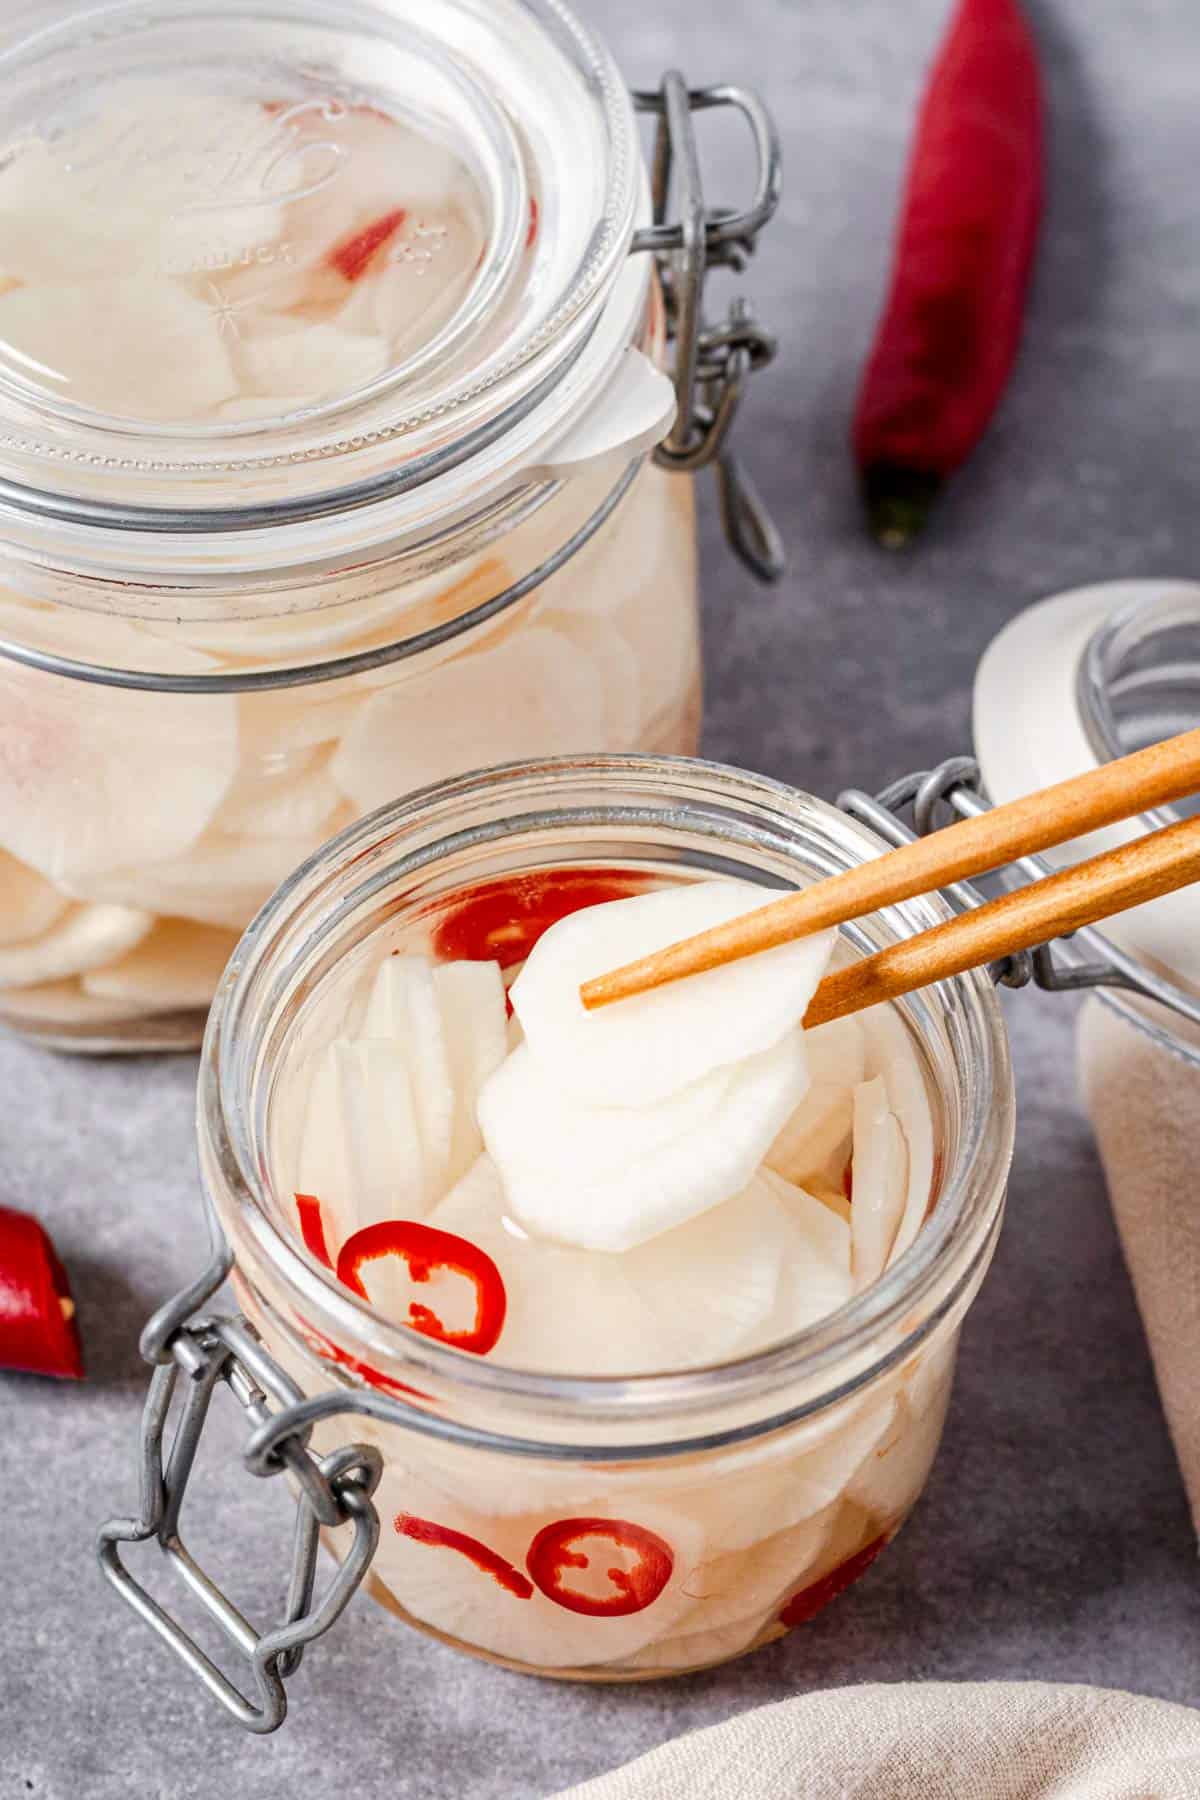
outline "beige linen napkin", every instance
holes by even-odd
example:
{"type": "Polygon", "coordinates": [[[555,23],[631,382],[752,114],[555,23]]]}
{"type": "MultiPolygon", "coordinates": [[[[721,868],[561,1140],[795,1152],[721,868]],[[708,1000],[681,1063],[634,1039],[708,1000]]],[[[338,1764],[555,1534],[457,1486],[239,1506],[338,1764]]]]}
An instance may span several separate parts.
{"type": "Polygon", "coordinates": [[[1200,1050],[1173,1049],[1093,997],[1081,1013],[1078,1042],[1082,1090],[1106,1172],[1112,1205],[1155,1366],[1159,1388],[1197,1529],[1200,1533],[1200,1050]]]}
{"type": "Polygon", "coordinates": [[[612,1774],[566,1791],[558,1800],[1196,1800],[1200,1793],[1200,1714],[1179,1705],[1095,1688],[1034,1683],[865,1685],[791,1699],[673,1741],[612,1774]]]}

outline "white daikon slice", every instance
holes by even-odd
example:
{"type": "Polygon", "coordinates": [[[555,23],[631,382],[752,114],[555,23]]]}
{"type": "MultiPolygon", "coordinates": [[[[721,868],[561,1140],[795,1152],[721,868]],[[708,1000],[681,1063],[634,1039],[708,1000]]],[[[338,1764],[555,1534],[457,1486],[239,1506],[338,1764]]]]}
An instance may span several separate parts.
{"type": "Polygon", "coordinates": [[[0,1016],[33,1027],[94,1028],[126,1021],[131,1016],[128,1002],[86,994],[77,980],[65,980],[19,988],[0,989],[0,1016]]]}
{"type": "Polygon", "coordinates": [[[718,1630],[749,1617],[761,1625],[767,1613],[803,1582],[805,1575],[819,1562],[831,1539],[837,1503],[787,1529],[770,1531],[770,1521],[763,1522],[766,1534],[745,1550],[719,1555],[699,1564],[688,1576],[687,1590],[696,1603],[680,1622],[681,1634],[718,1630]]]}
{"type": "Polygon", "coordinates": [[[911,1413],[918,1418],[948,1391],[952,1380],[958,1333],[952,1332],[933,1343],[924,1345],[902,1369],[901,1376],[904,1399],[911,1413]]]}
{"type": "Polygon", "coordinates": [[[208,1007],[237,941],[237,934],[180,920],[159,920],[146,938],[127,955],[82,977],[83,990],[91,995],[123,1001],[142,1014],[208,1007]]]}
{"type": "Polygon", "coordinates": [[[614,752],[638,748],[639,729],[642,719],[639,698],[639,673],[637,660],[629,644],[615,626],[584,614],[557,611],[543,616],[542,623],[560,632],[578,647],[600,683],[605,713],[604,747],[614,752]]]}
{"type": "Polygon", "coordinates": [[[624,1254],[619,1261],[645,1312],[659,1355],[647,1368],[662,1370],[718,1361],[757,1345],[774,1313],[786,1265],[796,1253],[796,1238],[787,1217],[765,1181],[758,1176],[746,1190],[688,1222],[624,1254]]]}
{"type": "Polygon", "coordinates": [[[852,1297],[850,1228],[834,1211],[801,1188],[768,1169],[761,1170],[760,1183],[782,1209],[792,1227],[794,1239],[781,1282],[775,1337],[787,1337],[821,1320],[852,1297]]]}
{"type": "Polygon", "coordinates": [[[155,922],[152,914],[135,909],[101,904],[78,906],[67,913],[41,937],[0,950],[0,988],[43,984],[75,976],[121,957],[145,937],[155,922]]]}
{"type": "Polygon", "coordinates": [[[585,909],[560,920],[541,936],[510,993],[532,1052],[554,1070],[563,1088],[591,1106],[647,1106],[719,1069],[771,1048],[799,1024],[833,947],[834,934],[826,931],[588,1013],[579,996],[581,983],[714,926],[757,910],[773,897],[766,890],[744,881],[712,881],[678,885],[585,909]]]}
{"type": "Polygon", "coordinates": [[[814,1082],[769,1149],[765,1160],[768,1166],[790,1181],[802,1186],[820,1183],[831,1186],[837,1182],[848,1157],[853,1127],[853,1088],[832,1086],[823,1082],[814,1082]]]}
{"type": "Polygon", "coordinates": [[[904,1213],[892,1247],[892,1261],[902,1254],[915,1239],[927,1215],[932,1197],[934,1166],[933,1120],[928,1089],[911,1035],[894,1007],[885,1004],[873,1007],[858,1015],[866,1036],[868,1051],[867,1074],[882,1077],[887,1088],[889,1107],[898,1120],[907,1145],[908,1171],[904,1213]]]}
{"type": "Polygon", "coordinates": [[[186,293],[177,282],[149,280],[143,272],[84,283],[69,280],[31,284],[0,294],[0,338],[23,357],[49,371],[75,403],[122,418],[197,421],[238,392],[238,383],[221,333],[219,308],[186,293]]]}
{"type": "Polygon", "coordinates": [[[304,395],[311,401],[344,397],[373,382],[386,371],[390,361],[389,347],[381,336],[354,334],[330,324],[318,324],[300,320],[280,319],[267,331],[255,332],[237,344],[234,354],[243,387],[254,395],[277,397],[304,395]]]}
{"type": "Polygon", "coordinates": [[[309,838],[314,846],[329,835],[329,829],[344,803],[341,793],[324,767],[304,767],[310,753],[300,752],[300,768],[284,763],[272,771],[261,773],[247,771],[233,787],[219,811],[217,828],[236,836],[282,838],[309,838]]]}
{"type": "MultiPolygon", "coordinates": [[[[412,1092],[409,1062],[404,1050],[395,1043],[337,1039],[315,1058],[305,1104],[305,1119],[294,1183],[295,1191],[315,1195],[322,1204],[327,1243],[332,1255],[355,1230],[389,1218],[423,1219],[433,1199],[412,1092]]],[[[407,1317],[407,1300],[398,1315],[407,1317]]]]}
{"type": "Polygon", "coordinates": [[[857,1017],[848,1016],[805,1031],[805,1046],[813,1081],[835,1086],[854,1087],[866,1077],[866,1038],[857,1017]]]}
{"type": "Polygon", "coordinates": [[[718,1070],[651,1107],[589,1107],[564,1094],[557,1085],[558,1069],[535,1057],[528,1042],[513,1053],[483,1088],[477,1109],[484,1140],[499,1169],[514,1216],[535,1234],[590,1250],[625,1251],[702,1213],[748,1186],[764,1154],[807,1081],[799,1033],[791,1032],[773,1047],[731,1069],[718,1070]]]}
{"type": "MultiPolygon", "coordinates": [[[[200,838],[234,775],[237,761],[236,715],[232,696],[165,694],[90,686],[82,705],[78,681],[14,667],[0,675],[0,846],[81,898],[114,898],[92,885],[96,876],[178,855],[200,838]]],[[[131,904],[155,904],[135,894],[131,904]]]]}
{"type": "Polygon", "coordinates": [[[446,1181],[451,1187],[467,1172],[483,1150],[476,1109],[480,1090],[508,1054],[506,996],[502,973],[497,963],[460,961],[435,966],[433,982],[440,1011],[454,1095],[454,1118],[446,1181]]]}
{"type": "Polygon", "coordinates": [[[379,966],[372,985],[362,1029],[365,1036],[397,1044],[408,1061],[431,1201],[446,1192],[455,1123],[456,1098],[448,1045],[431,961],[426,957],[390,955],[379,966]]]}
{"type": "Polygon", "coordinates": [[[851,1209],[852,1266],[855,1292],[862,1292],[879,1278],[888,1263],[904,1211],[908,1180],[908,1155],[904,1136],[888,1105],[888,1094],[883,1078],[877,1077],[856,1087],[854,1103],[853,1187],[851,1209]]]}
{"type": "Polygon", "coordinates": [[[853,1125],[853,1090],[865,1074],[865,1039],[857,1020],[851,1016],[805,1032],[804,1041],[812,1085],[768,1152],[766,1163],[790,1181],[805,1187],[820,1186],[838,1190],[849,1154],[853,1125]]]}
{"type": "Polygon", "coordinates": [[[41,875],[18,860],[0,851],[0,948],[7,949],[41,937],[61,920],[72,902],[41,875]]]}
{"type": "MultiPolygon", "coordinates": [[[[694,1524],[649,1501],[622,1518],[601,1496],[581,1503],[574,1518],[613,1520],[616,1529],[630,1523],[654,1535],[669,1547],[672,1563],[670,1578],[654,1600],[638,1612],[600,1616],[572,1611],[546,1596],[527,1576],[527,1554],[540,1531],[558,1521],[537,1511],[495,1515],[452,1500],[426,1482],[418,1464],[408,1468],[389,1458],[375,1499],[383,1528],[373,1570],[403,1608],[417,1620],[490,1654],[536,1668],[562,1669],[618,1663],[671,1628],[690,1603],[684,1590],[701,1544],[694,1524]],[[396,1528],[397,1519],[421,1518],[472,1540],[503,1561],[522,1591],[516,1594],[458,1549],[417,1541],[396,1528]]],[[[565,1578],[582,1590],[602,1596],[613,1591],[607,1569],[634,1566],[637,1558],[609,1536],[596,1534],[572,1544],[572,1552],[588,1559],[586,1567],[566,1569],[565,1578]]],[[[524,1470],[514,1462],[509,1483],[519,1492],[524,1470]]]]}
{"type": "Polygon", "coordinates": [[[502,1333],[491,1359],[509,1366],[546,1373],[608,1375],[642,1372],[657,1368],[654,1322],[625,1272],[625,1258],[600,1257],[530,1237],[508,1217],[507,1200],[493,1161],[485,1153],[430,1215],[430,1224],[470,1240],[493,1259],[506,1289],[507,1309],[502,1333]]]}
{"type": "Polygon", "coordinates": [[[742,1618],[719,1628],[674,1636],[655,1641],[629,1659],[627,1667],[638,1671],[672,1673],[701,1670],[736,1657],[748,1650],[763,1628],[761,1614],[742,1618]]]}
{"type": "Polygon", "coordinates": [[[466,654],[378,691],[357,713],[335,755],[331,770],[342,791],[364,812],[411,789],[506,760],[602,748],[604,743],[605,704],[601,684],[577,649],[559,633],[536,626],[511,639],[466,654]]]}
{"type": "Polygon", "coordinates": [[[847,1486],[847,1497],[871,1513],[881,1524],[892,1525],[904,1517],[923,1490],[938,1449],[949,1395],[949,1385],[942,1387],[936,1402],[918,1418],[901,1398],[890,1429],[878,1445],[869,1453],[847,1486]]]}
{"type": "Polygon", "coordinates": [[[644,1246],[617,1256],[601,1256],[529,1237],[506,1216],[506,1197],[494,1164],[485,1154],[431,1216],[430,1223],[476,1242],[496,1262],[506,1286],[509,1311],[495,1359],[508,1365],[558,1374],[637,1374],[701,1365],[740,1352],[772,1316],[784,1258],[795,1245],[779,1207],[765,1190],[742,1196],[644,1246]]]}
{"type": "Polygon", "coordinates": [[[240,932],[283,879],[317,847],[310,838],[228,836],[213,831],[184,856],[167,863],[150,862],[92,879],[88,885],[99,897],[110,898],[138,894],[159,913],[240,932]]]}

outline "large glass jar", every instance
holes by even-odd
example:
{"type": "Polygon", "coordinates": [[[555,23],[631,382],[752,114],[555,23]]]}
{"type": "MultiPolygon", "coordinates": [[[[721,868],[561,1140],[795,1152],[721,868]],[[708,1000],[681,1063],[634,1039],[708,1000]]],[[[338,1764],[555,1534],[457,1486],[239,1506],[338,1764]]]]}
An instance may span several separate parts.
{"type": "MultiPolygon", "coordinates": [[[[688,751],[698,739],[700,686],[691,480],[650,460],[678,424],[675,387],[664,370],[668,321],[654,255],[675,240],[650,196],[631,97],[605,50],[557,0],[297,0],[285,16],[235,0],[157,0],[79,15],[0,55],[0,962],[0,1018],[65,1048],[140,1048],[196,1042],[215,983],[241,928],[293,866],[354,817],[428,782],[508,758],[583,750],[688,751]]],[[[693,415],[673,465],[695,464],[706,415],[693,415]]]]}
{"type": "MultiPolygon", "coordinates": [[[[504,1366],[501,1342],[486,1355],[469,1355],[388,1320],[342,1285],[301,1241],[278,1141],[280,1094],[350,972],[429,936],[431,924],[495,881],[526,892],[529,878],[613,877],[655,883],[721,873],[779,888],[837,872],[877,852],[880,841],[841,812],[778,784],[700,762],[619,756],[520,766],[447,784],[354,826],[295,876],[252,925],[213,1006],[202,1067],[199,1110],[201,1167],[222,1247],[210,1276],[151,1326],[147,1352],[163,1362],[147,1415],[151,1440],[161,1439],[174,1364],[205,1386],[247,1340],[188,1320],[232,1264],[235,1293],[276,1370],[254,1365],[252,1382],[294,1402],[269,1420],[260,1408],[250,1466],[269,1473],[290,1433],[312,1429],[309,1451],[345,1473],[356,1460],[350,1441],[382,1458],[371,1592],[406,1621],[473,1652],[542,1674],[622,1681],[684,1671],[740,1654],[803,1622],[859,1575],[899,1529],[922,1489],[940,1437],[960,1327],[990,1260],[1000,1223],[1014,1126],[1011,1076],[998,1004],[982,973],[912,995],[887,1015],[912,1051],[934,1129],[924,1166],[930,1205],[915,1240],[878,1283],[815,1325],[752,1355],[706,1367],[607,1377],[504,1366]],[[583,1604],[570,1584],[592,1581],[583,1604]]],[[[946,916],[937,898],[917,900],[844,930],[847,954],[878,948],[946,916]]],[[[108,1529],[105,1568],[137,1600],[113,1552],[117,1537],[161,1535],[153,1484],[142,1524],[108,1529]]],[[[325,1533],[335,1557],[364,1555],[361,1495],[351,1525],[325,1533]]],[[[224,1696],[244,1722],[262,1730],[283,1716],[279,1682],[261,1714],[224,1696]]],[[[178,1477],[165,1502],[173,1518],[183,1498],[178,1477]]]]}

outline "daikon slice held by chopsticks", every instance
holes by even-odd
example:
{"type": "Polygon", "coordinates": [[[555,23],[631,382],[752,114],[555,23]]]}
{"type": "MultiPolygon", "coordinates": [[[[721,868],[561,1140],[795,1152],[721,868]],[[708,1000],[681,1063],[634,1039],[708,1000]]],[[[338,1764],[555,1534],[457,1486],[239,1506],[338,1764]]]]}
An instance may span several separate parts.
{"type": "Polygon", "coordinates": [[[900,547],[918,533],[941,486],[966,460],[983,434],[1003,392],[1017,351],[1041,214],[1043,178],[1042,95],[1035,45],[1017,0],[962,0],[928,81],[909,166],[889,294],[859,394],[853,431],[854,447],[871,528],[885,547],[900,547]]]}

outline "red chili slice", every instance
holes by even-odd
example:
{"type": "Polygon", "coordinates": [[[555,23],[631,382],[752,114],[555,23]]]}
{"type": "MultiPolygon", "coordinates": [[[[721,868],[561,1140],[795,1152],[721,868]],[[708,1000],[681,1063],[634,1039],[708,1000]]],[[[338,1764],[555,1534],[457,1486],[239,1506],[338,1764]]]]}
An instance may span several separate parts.
{"type": "Polygon", "coordinates": [[[629,897],[650,885],[650,878],[638,873],[582,868],[539,872],[487,882],[466,890],[437,924],[433,933],[433,951],[440,960],[472,960],[497,961],[505,970],[525,960],[542,934],[560,919],[585,908],[629,897]]]}
{"type": "Polygon", "coordinates": [[[883,1534],[815,1583],[799,1591],[788,1600],[779,1616],[780,1621],[785,1627],[792,1628],[811,1619],[848,1588],[866,1571],[890,1541],[889,1534],[883,1534]]]}
{"type": "Polygon", "coordinates": [[[1042,98],[1036,46],[1016,0],[962,0],[928,81],[910,162],[890,292],[859,395],[854,426],[855,451],[873,531],[889,547],[900,547],[919,530],[942,482],[966,460],[984,431],[1003,392],[1017,350],[1040,221],[1043,183],[1042,98]]]}
{"type": "Polygon", "coordinates": [[[360,231],[333,248],[328,254],[326,260],[348,283],[353,283],[366,273],[373,259],[392,239],[404,224],[407,214],[405,209],[397,208],[385,214],[360,231]]]}
{"type": "Polygon", "coordinates": [[[432,1521],[401,1513],[394,1519],[394,1528],[398,1534],[427,1545],[451,1549],[464,1556],[482,1571],[488,1574],[504,1589],[519,1599],[529,1600],[534,1590],[528,1579],[503,1558],[473,1537],[432,1521]]]}
{"type": "Polygon", "coordinates": [[[334,1263],[327,1246],[320,1200],[315,1196],[298,1193],[294,1196],[297,1208],[303,1242],[312,1255],[332,1270],[334,1263]]]}
{"type": "Polygon", "coordinates": [[[613,1617],[637,1613],[651,1605],[668,1585],[674,1565],[674,1554],[669,1544],[655,1533],[627,1520],[593,1517],[562,1519],[543,1528],[533,1539],[526,1558],[526,1567],[541,1593],[568,1611],[594,1617],[613,1617]],[[605,1571],[615,1591],[609,1595],[593,1596],[563,1583],[563,1570],[590,1568],[590,1557],[571,1547],[586,1538],[600,1538],[637,1553],[638,1561],[630,1570],[616,1565],[605,1571]]]}
{"type": "Polygon", "coordinates": [[[81,1379],[83,1374],[81,1345],[69,1281],[47,1233],[33,1217],[14,1209],[0,1207],[0,1367],[66,1379],[81,1379]]]}
{"type": "Polygon", "coordinates": [[[430,1396],[390,1377],[351,1356],[305,1321],[301,1321],[301,1329],[309,1346],[321,1359],[354,1372],[370,1385],[395,1395],[431,1401],[430,1396]]]}
{"type": "Polygon", "coordinates": [[[530,196],[530,218],[526,241],[526,249],[531,248],[535,242],[539,233],[540,214],[538,201],[536,196],[530,196]]]}
{"type": "Polygon", "coordinates": [[[508,1301],[501,1274],[489,1255],[465,1238],[414,1221],[384,1221],[364,1228],[352,1235],[339,1252],[336,1271],[340,1280],[363,1298],[369,1298],[360,1273],[367,1263],[389,1256],[399,1256],[407,1265],[413,1282],[426,1283],[435,1269],[445,1269],[461,1275],[474,1285],[476,1298],[475,1317],[469,1330],[449,1331],[431,1309],[415,1302],[410,1304],[408,1325],[418,1332],[463,1350],[482,1355],[494,1348],[503,1328],[508,1301]]]}

